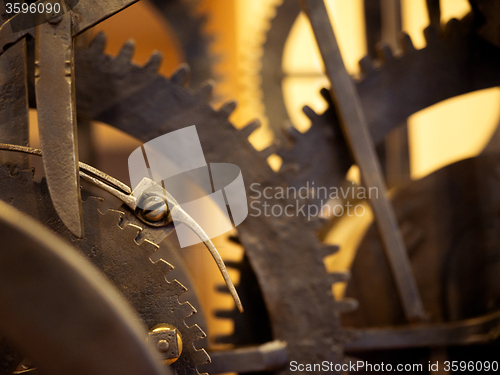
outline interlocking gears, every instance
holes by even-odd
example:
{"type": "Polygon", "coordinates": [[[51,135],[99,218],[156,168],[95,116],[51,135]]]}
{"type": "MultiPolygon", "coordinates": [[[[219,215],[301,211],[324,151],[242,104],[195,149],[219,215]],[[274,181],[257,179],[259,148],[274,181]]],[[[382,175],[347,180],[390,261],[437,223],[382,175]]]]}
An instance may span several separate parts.
{"type": "MultiPolygon", "coordinates": [[[[249,197],[249,185],[259,181],[261,190],[267,186],[277,186],[286,183],[282,175],[274,173],[266,162],[269,151],[257,152],[246,138],[256,126],[250,123],[249,128],[238,131],[227,119],[234,108],[232,104],[225,105],[217,112],[205,103],[210,95],[210,86],[204,86],[194,94],[177,83],[186,83],[185,70],[180,70],[170,80],[157,75],[154,62],[139,68],[120,56],[116,59],[102,54],[103,40],[100,36],[87,50],[79,51],[76,56],[77,75],[87,77],[78,87],[79,111],[89,117],[109,124],[145,142],[165,133],[195,124],[208,162],[218,162],[222,161],[238,165],[242,171],[249,197]],[[230,143],[220,142],[221,139],[232,139],[230,143]]],[[[255,272],[268,310],[274,338],[287,342],[290,356],[299,360],[329,360],[336,363],[342,361],[342,344],[346,337],[338,322],[338,312],[352,309],[355,305],[351,300],[335,301],[331,293],[332,282],[346,278],[335,274],[328,276],[323,261],[325,256],[337,251],[336,247],[322,245],[312,230],[317,225],[296,217],[277,218],[249,217],[238,228],[239,237],[255,272]],[[314,312],[305,306],[317,306],[314,312]],[[296,275],[291,283],[290,274],[296,275]]]]}
{"type": "MultiPolygon", "coordinates": [[[[149,330],[159,324],[168,323],[176,327],[182,336],[183,350],[181,357],[171,366],[177,374],[198,374],[197,366],[207,362],[209,358],[206,352],[195,348],[195,342],[206,336],[198,325],[188,326],[185,320],[197,311],[189,302],[179,303],[179,296],[187,290],[178,280],[167,281],[166,276],[173,267],[160,259],[153,265],[149,257],[158,250],[162,255],[171,254],[169,258],[176,257],[164,246],[159,250],[157,246],[141,238],[142,225],[138,219],[134,222],[123,222],[124,211],[110,210],[103,214],[99,210],[101,199],[90,197],[84,204],[84,222],[89,225],[86,235],[83,239],[78,239],[71,235],[58,218],[51,203],[45,182],[37,183],[32,180],[33,173],[29,171],[21,171],[16,177],[10,174],[8,167],[4,166],[0,168],[0,199],[39,220],[67,240],[102,271],[136,310],[149,330]]],[[[189,286],[189,279],[186,272],[177,275],[181,282],[183,278],[189,286]]],[[[175,267],[183,267],[178,259],[167,259],[177,263],[175,267]]]]}

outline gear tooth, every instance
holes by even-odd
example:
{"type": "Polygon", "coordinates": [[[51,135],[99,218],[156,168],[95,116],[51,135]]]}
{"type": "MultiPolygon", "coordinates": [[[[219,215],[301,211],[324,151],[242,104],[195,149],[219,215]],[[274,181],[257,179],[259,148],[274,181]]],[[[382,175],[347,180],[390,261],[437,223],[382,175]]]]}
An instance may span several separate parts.
{"type": "Polygon", "coordinates": [[[411,38],[406,32],[402,32],[400,36],[400,45],[405,55],[413,52],[414,50],[415,52],[415,48],[414,46],[411,38]]]}
{"type": "Polygon", "coordinates": [[[174,294],[179,296],[183,293],[187,291],[186,287],[176,280],[174,280],[170,282],[169,281],[170,289],[174,294]]]}
{"type": "Polygon", "coordinates": [[[261,127],[261,124],[260,120],[256,119],[248,124],[243,128],[240,131],[241,134],[246,138],[247,138],[255,131],[261,127]]]}
{"type": "Polygon", "coordinates": [[[106,35],[102,32],[99,32],[90,43],[88,49],[95,53],[102,54],[104,50],[106,45],[107,39],[106,35]]]}
{"type": "Polygon", "coordinates": [[[259,154],[265,159],[266,159],[277,152],[279,148],[278,147],[276,144],[273,144],[260,151],[259,154]]]}
{"type": "Polygon", "coordinates": [[[329,276],[330,279],[332,284],[334,284],[340,282],[345,282],[350,280],[351,276],[350,272],[333,272],[335,273],[330,273],[329,276]]]}
{"type": "Polygon", "coordinates": [[[150,71],[154,72],[158,72],[163,61],[163,57],[162,53],[158,51],[154,51],[147,62],[144,66],[144,69],[150,71]]]}
{"type": "Polygon", "coordinates": [[[104,200],[103,198],[93,196],[89,196],[85,202],[89,207],[93,207],[94,209],[102,214],[103,214],[100,210],[100,206],[101,206],[104,200]]]}
{"type": "Polygon", "coordinates": [[[25,181],[33,181],[35,173],[35,169],[33,168],[29,168],[31,169],[27,169],[21,170],[19,171],[19,175],[18,177],[25,181]]]}
{"type": "Polygon", "coordinates": [[[388,44],[384,42],[381,42],[377,44],[376,49],[378,58],[385,64],[389,63],[394,60],[394,56],[392,50],[388,44]]]}
{"type": "Polygon", "coordinates": [[[324,245],[320,247],[323,257],[325,257],[336,254],[340,249],[341,248],[337,245],[324,245]]]}
{"type": "Polygon", "coordinates": [[[131,39],[127,41],[124,44],[116,57],[116,60],[119,61],[123,62],[127,62],[127,63],[131,61],[135,51],[135,42],[131,39]]]}
{"type": "Polygon", "coordinates": [[[169,284],[169,282],[166,276],[174,269],[174,266],[162,259],[159,259],[155,261],[152,260],[150,255],[150,259],[153,264],[154,262],[154,266],[162,269],[161,270],[161,271],[165,277],[166,280],[169,284]]]}
{"type": "Polygon", "coordinates": [[[189,81],[190,67],[186,64],[182,64],[171,77],[170,80],[173,83],[177,85],[186,87],[188,85],[189,81]]]}
{"type": "Polygon", "coordinates": [[[353,311],[357,309],[359,305],[358,301],[356,299],[352,298],[345,298],[343,299],[335,302],[335,306],[337,311],[340,313],[344,313],[353,311]]]}
{"type": "Polygon", "coordinates": [[[363,75],[367,76],[374,72],[375,70],[372,58],[368,55],[359,60],[359,65],[363,75]]]}
{"type": "Polygon", "coordinates": [[[214,288],[218,293],[225,294],[230,294],[228,287],[224,284],[216,284],[214,288]]]}
{"type": "Polygon", "coordinates": [[[214,86],[214,84],[212,81],[208,81],[200,87],[196,93],[197,98],[199,102],[208,103],[208,102],[211,98],[214,86]]]}
{"type": "Polygon", "coordinates": [[[214,342],[217,344],[232,344],[233,342],[233,336],[231,335],[215,335],[214,338],[214,342]]]}
{"type": "Polygon", "coordinates": [[[241,241],[239,237],[240,236],[235,235],[232,235],[228,236],[228,238],[231,242],[236,244],[241,245],[241,241]]]}
{"type": "MultiPolygon", "coordinates": [[[[196,349],[195,347],[195,350],[193,354],[193,358],[194,358],[197,364],[197,365],[201,365],[205,364],[210,363],[210,358],[208,354],[205,350],[206,349],[196,349]]],[[[203,373],[199,375],[208,375],[207,373],[203,373]]]]}
{"type": "Polygon", "coordinates": [[[464,34],[462,27],[462,26],[459,20],[455,18],[452,18],[446,23],[445,28],[445,32],[446,36],[453,38],[459,37],[460,36],[464,34]]]}
{"type": "Polygon", "coordinates": [[[206,336],[205,332],[196,324],[192,326],[187,327],[190,332],[191,337],[193,337],[193,341],[197,341],[205,338],[206,336]]]}
{"type": "Polygon", "coordinates": [[[235,110],[237,106],[237,102],[235,101],[229,101],[225,103],[224,103],[220,109],[219,112],[220,113],[226,118],[230,118],[229,117],[235,110]]]}
{"type": "Polygon", "coordinates": [[[214,316],[220,319],[230,319],[234,317],[234,310],[220,309],[216,309],[214,312],[214,316]]]}
{"type": "Polygon", "coordinates": [[[189,302],[185,302],[180,304],[180,308],[179,308],[182,314],[184,314],[185,318],[186,319],[194,315],[197,311],[189,302]]]}
{"type": "Polygon", "coordinates": [[[290,123],[290,124],[284,126],[282,129],[286,137],[293,141],[295,141],[304,133],[302,133],[290,123]]]}
{"type": "Polygon", "coordinates": [[[330,90],[326,88],[322,88],[320,91],[320,93],[325,100],[329,105],[333,105],[332,97],[331,94],[330,90]]]}
{"type": "Polygon", "coordinates": [[[439,34],[437,29],[434,26],[430,25],[424,29],[424,36],[428,45],[430,45],[438,42],[439,38],[439,34]]]}
{"type": "Polygon", "coordinates": [[[312,108],[306,105],[307,106],[304,106],[302,110],[303,110],[304,114],[314,123],[317,121],[319,116],[318,115],[312,108]]]}
{"type": "MultiPolygon", "coordinates": [[[[157,251],[159,248],[159,246],[147,240],[142,240],[141,243],[138,243],[142,251],[147,252],[145,253],[150,254],[150,256],[157,252],[157,251]]],[[[138,235],[138,238],[144,232],[141,230],[138,235]]]]}

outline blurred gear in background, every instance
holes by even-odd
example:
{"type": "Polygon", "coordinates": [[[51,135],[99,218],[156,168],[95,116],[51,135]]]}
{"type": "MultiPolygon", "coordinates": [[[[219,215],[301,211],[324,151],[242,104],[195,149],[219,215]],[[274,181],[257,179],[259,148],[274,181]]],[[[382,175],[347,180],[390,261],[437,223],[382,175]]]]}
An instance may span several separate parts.
{"type": "MultiPolygon", "coordinates": [[[[117,48],[114,40],[108,49],[105,35],[96,31],[114,27],[113,20],[140,13],[136,4],[76,39],[74,54],[74,111],[78,116],[81,159],[119,179],[127,181],[127,158],[130,151],[160,135],[195,124],[208,162],[237,164],[244,178],[250,207],[269,189],[310,187],[329,189],[358,188],[375,180],[391,192],[375,200],[346,196],[328,201],[311,192],[299,204],[334,207],[362,206],[367,213],[361,217],[331,214],[309,217],[298,215],[250,215],[231,236],[214,239],[234,279],[245,310],[242,314],[225,296],[230,291],[220,283],[212,265],[198,247],[182,250],[168,229],[157,228],[117,199],[131,189],[97,170],[83,185],[82,223],[86,233],[76,237],[50,188],[61,189],[52,176],[38,182],[30,165],[43,175],[44,166],[13,150],[39,143],[33,131],[33,109],[28,117],[28,103],[41,114],[47,103],[61,103],[64,97],[46,87],[41,101],[42,84],[36,79],[47,73],[35,69],[43,59],[37,40],[43,27],[57,27],[59,20],[12,38],[3,1],[1,72],[1,137],[0,200],[40,221],[95,265],[142,320],[144,338],[164,367],[178,374],[219,373],[291,373],[289,362],[343,364],[353,356],[374,363],[422,363],[451,360],[492,361],[498,348],[499,307],[497,222],[498,114],[499,48],[498,7],[488,0],[471,1],[452,9],[449,1],[420,1],[429,21],[424,30],[426,45],[405,33],[416,2],[391,0],[328,2],[323,11],[322,2],[286,0],[281,4],[232,1],[222,10],[220,3],[154,0],[143,14],[161,18],[170,34],[157,39],[173,40],[166,56],[168,68],[163,68],[161,54],[153,53],[146,63],[137,64],[133,42],[124,43],[115,57],[104,51],[117,48]],[[478,145],[421,166],[416,118],[434,105],[482,90],[494,123],[482,126],[478,145]],[[249,65],[242,42],[254,34],[241,32],[255,13],[264,18],[271,6],[278,6],[260,54],[253,49],[251,73],[231,80],[249,65]],[[351,92],[343,84],[321,90],[323,114],[305,106],[306,123],[297,116],[299,102],[322,85],[349,77],[355,76],[351,92]],[[365,44],[351,54],[345,44],[341,18],[346,9],[359,20],[348,27],[363,26],[353,38],[365,44]],[[421,315],[410,317],[403,285],[413,285],[418,292],[409,299],[422,305],[421,315]],[[255,60],[261,55],[262,103],[255,104],[259,96],[237,87],[257,87],[255,60]],[[300,9],[306,9],[319,47],[313,54],[303,52],[304,41],[314,43],[311,32],[301,30],[308,21],[300,9]],[[259,115],[257,107],[266,108],[262,129],[258,120],[242,123],[241,118],[259,115]],[[367,56],[360,61],[361,72],[353,71],[351,60],[364,48],[367,56]],[[115,143],[122,139],[124,147],[105,149],[101,135],[115,143]],[[212,97],[213,83],[203,83],[212,78],[226,88],[212,97]],[[394,242],[402,240],[399,262],[394,262],[394,242]],[[111,181],[124,191],[113,194],[102,182],[111,181]],[[209,45],[224,45],[226,62],[218,62],[219,49],[209,45]],[[320,51],[326,68],[307,65],[312,55],[320,65],[320,51]],[[224,97],[233,92],[242,100],[239,107],[224,97]],[[307,63],[290,65],[290,57],[302,55],[307,63]],[[230,330],[221,327],[216,316],[232,323],[230,330]],[[360,103],[355,117],[347,109],[351,103],[360,103]],[[362,143],[375,146],[373,155],[358,146],[362,143]],[[222,43],[207,35],[219,30],[222,43]],[[460,21],[443,15],[459,11],[460,21]],[[392,214],[396,222],[391,228],[385,224],[392,214]],[[170,68],[169,79],[158,72],[170,68]],[[324,52],[327,44],[341,47],[324,52]],[[184,62],[173,74],[171,66],[184,62]],[[343,60],[342,69],[330,69],[343,60]],[[210,103],[221,103],[216,111],[210,103]]],[[[30,338],[30,330],[7,335],[2,344],[1,374],[48,373],[58,358],[40,362],[44,352],[19,344],[30,338]]],[[[135,1],[114,0],[102,7],[82,0],[67,12],[82,15],[71,20],[74,38],[86,20],[105,10],[109,16],[135,1]]],[[[443,142],[437,129],[450,121],[459,141],[477,131],[435,115],[433,138],[443,142]]],[[[272,196],[267,203],[284,213],[296,199],[272,196]]],[[[41,141],[41,151],[29,151],[42,157],[46,168],[57,155],[41,141]]],[[[29,222],[19,233],[28,248],[35,251],[29,222]]],[[[62,327],[53,336],[70,347],[62,327]]],[[[80,319],[76,311],[60,309],[70,317],[80,319]]],[[[94,368],[106,365],[106,358],[98,357],[94,368]]],[[[138,356],[134,365],[151,363],[138,356]]],[[[17,245],[6,239],[5,251],[17,245]]],[[[118,342],[116,331],[105,338],[118,342]]],[[[67,134],[53,126],[54,136],[67,134]]],[[[90,171],[80,166],[80,177],[90,171]]],[[[46,125],[39,123],[41,138],[46,125]]],[[[109,356],[110,365],[120,360],[109,356]]]]}

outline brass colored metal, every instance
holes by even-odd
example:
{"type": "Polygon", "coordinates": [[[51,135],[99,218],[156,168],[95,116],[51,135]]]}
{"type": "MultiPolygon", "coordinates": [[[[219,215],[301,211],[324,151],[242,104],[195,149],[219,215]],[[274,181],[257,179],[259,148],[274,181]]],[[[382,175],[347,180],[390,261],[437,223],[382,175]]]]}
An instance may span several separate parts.
{"type": "Polygon", "coordinates": [[[181,355],[183,347],[182,339],[177,328],[169,324],[159,324],[151,329],[148,334],[148,342],[157,348],[158,351],[167,365],[171,364],[178,360],[181,355]]]}
{"type": "Polygon", "coordinates": [[[421,320],[425,318],[425,314],[419,292],[410,265],[407,252],[398,225],[393,209],[388,199],[383,176],[361,103],[354,84],[345,68],[335,36],[324,2],[315,0],[302,0],[301,3],[310,20],[326,69],[331,85],[331,89],[337,110],[340,115],[342,128],[356,163],[360,169],[363,182],[365,186],[376,189],[377,193],[370,201],[391,268],[398,288],[398,292],[408,320],[421,320]]]}

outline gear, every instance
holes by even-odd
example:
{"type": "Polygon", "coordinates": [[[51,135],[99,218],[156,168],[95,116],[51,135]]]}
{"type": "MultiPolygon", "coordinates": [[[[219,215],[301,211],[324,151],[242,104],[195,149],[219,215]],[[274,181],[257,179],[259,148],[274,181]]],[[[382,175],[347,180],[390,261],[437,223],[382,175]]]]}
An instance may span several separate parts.
{"type": "MultiPolygon", "coordinates": [[[[412,114],[448,98],[483,89],[498,86],[500,79],[500,74],[497,68],[500,57],[500,50],[480,37],[468,16],[462,22],[452,18],[443,30],[438,30],[431,25],[424,30],[427,46],[419,50],[415,50],[409,36],[403,33],[401,45],[404,55],[396,58],[389,47],[382,45],[377,46],[379,58],[375,63],[368,55],[359,62],[364,77],[355,83],[375,142],[380,142],[390,130],[398,126],[412,114]]],[[[281,69],[284,46],[291,29],[301,10],[299,4],[293,1],[285,1],[276,10],[276,15],[267,34],[268,38],[263,46],[262,68],[261,72],[262,94],[267,116],[276,132],[287,122],[288,118],[281,85],[283,73],[281,69]]]]}
{"type": "Polygon", "coordinates": [[[9,203],[20,210],[36,218],[74,245],[82,254],[90,259],[110,280],[136,310],[149,330],[160,323],[168,323],[179,329],[183,342],[182,356],[171,366],[177,374],[198,374],[197,366],[208,362],[209,358],[205,350],[195,348],[194,343],[206,336],[198,325],[187,326],[185,320],[197,311],[189,302],[179,303],[179,296],[187,290],[178,280],[166,281],[167,274],[173,267],[165,261],[158,261],[153,265],[149,257],[158,250],[163,256],[168,250],[163,246],[160,251],[157,246],[139,236],[142,229],[140,221],[124,223],[121,220],[125,212],[118,210],[110,210],[103,214],[99,210],[102,199],[92,197],[83,203],[84,211],[84,222],[88,224],[86,236],[82,239],[75,238],[65,227],[59,219],[52,205],[45,182],[37,183],[33,181],[33,171],[22,171],[16,176],[12,176],[7,166],[1,166],[0,171],[0,199],[9,203]]]}
{"type": "MultiPolygon", "coordinates": [[[[227,119],[234,108],[234,103],[225,104],[217,113],[206,103],[211,93],[211,86],[205,86],[193,93],[178,84],[186,84],[186,70],[180,69],[170,80],[156,74],[158,56],[154,56],[144,68],[130,64],[130,54],[120,54],[116,59],[102,54],[104,38],[100,36],[85,50],[76,53],[76,75],[88,78],[77,87],[78,111],[86,116],[113,126],[145,142],[165,133],[195,124],[208,162],[231,162],[241,168],[250,197],[249,185],[259,181],[261,188],[286,184],[283,176],[273,172],[265,160],[274,149],[257,152],[246,138],[255,128],[255,124],[250,124],[248,128],[238,131],[227,119]],[[231,143],[221,143],[219,139],[232,139],[231,143]]],[[[328,277],[322,258],[338,250],[335,246],[321,245],[311,228],[317,228],[317,223],[311,223],[299,217],[278,219],[250,216],[238,228],[239,236],[259,282],[269,314],[274,338],[287,342],[290,356],[299,361],[318,361],[329,360],[336,363],[342,362],[342,345],[347,336],[339,325],[338,312],[356,308],[352,300],[335,301],[331,294],[332,282],[345,280],[345,275],[332,274],[328,277]],[[313,311],[305,306],[316,306],[317,310],[313,311]]]]}

